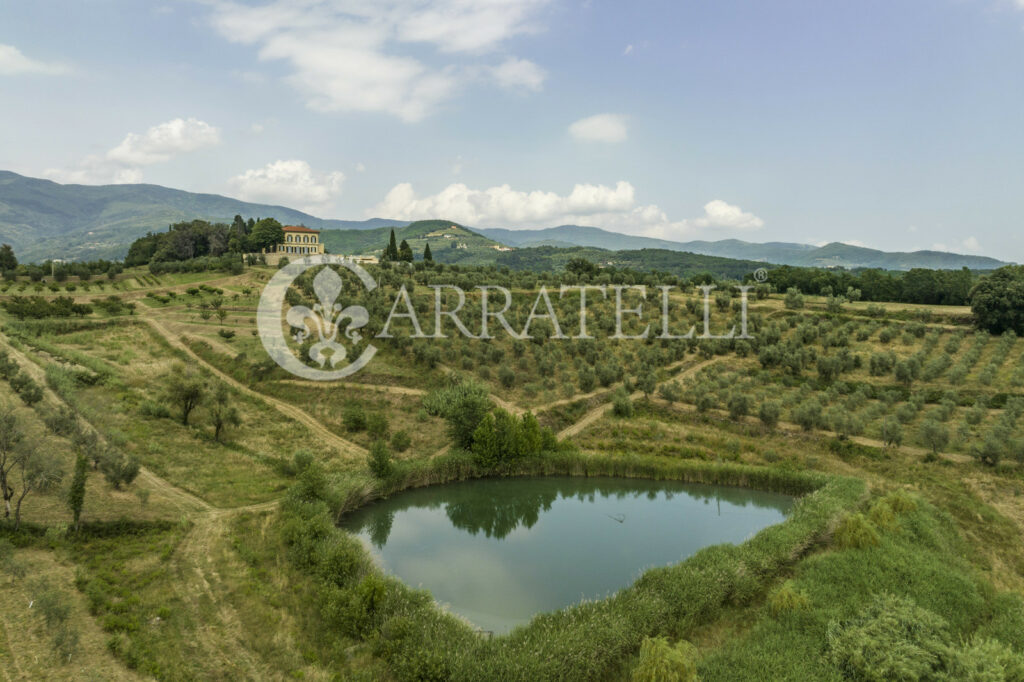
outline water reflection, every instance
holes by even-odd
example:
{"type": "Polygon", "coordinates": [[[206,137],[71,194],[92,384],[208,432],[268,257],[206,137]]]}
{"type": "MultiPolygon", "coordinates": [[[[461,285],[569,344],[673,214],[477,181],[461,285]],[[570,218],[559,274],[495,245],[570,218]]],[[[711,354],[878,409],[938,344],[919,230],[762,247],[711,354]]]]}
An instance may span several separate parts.
{"type": "Polygon", "coordinates": [[[740,542],[762,528],[780,521],[792,505],[793,497],[745,489],[640,479],[547,477],[469,481],[408,491],[370,505],[345,517],[340,524],[369,543],[382,566],[415,587],[426,587],[440,601],[484,629],[503,633],[538,612],[559,608],[586,598],[600,598],[629,584],[646,567],[674,563],[713,543],[740,542]]]}

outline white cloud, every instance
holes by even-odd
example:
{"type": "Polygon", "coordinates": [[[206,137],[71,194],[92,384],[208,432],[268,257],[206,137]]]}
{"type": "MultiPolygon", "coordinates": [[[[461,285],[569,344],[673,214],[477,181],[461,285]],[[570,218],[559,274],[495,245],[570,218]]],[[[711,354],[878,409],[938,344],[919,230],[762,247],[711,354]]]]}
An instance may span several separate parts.
{"type": "Polygon", "coordinates": [[[522,89],[536,92],[541,90],[547,73],[536,64],[528,60],[511,57],[500,65],[492,69],[492,73],[495,80],[499,85],[508,89],[522,89]]]}
{"type": "Polygon", "coordinates": [[[152,127],[144,134],[129,133],[119,145],[107,153],[107,159],[127,165],[149,165],[166,161],[178,154],[197,150],[220,143],[219,130],[205,122],[194,118],[183,119],[178,118],[152,127]]]}
{"type": "Polygon", "coordinates": [[[745,212],[739,207],[720,200],[713,200],[704,205],[705,214],[701,217],[690,221],[693,226],[699,228],[720,228],[742,230],[754,230],[763,227],[764,223],[762,219],[751,213],[745,212]]]}
{"type": "Polygon", "coordinates": [[[366,212],[368,216],[384,216],[391,219],[412,220],[431,218],[450,219],[467,225],[518,228],[543,227],[561,224],[584,224],[621,232],[668,239],[688,238],[704,229],[753,229],[764,224],[761,219],[723,201],[715,200],[705,205],[704,215],[691,220],[673,221],[656,205],[636,205],[635,189],[629,182],[619,181],[613,188],[605,185],[577,184],[568,195],[538,190],[528,192],[516,190],[506,185],[477,190],[460,183],[451,184],[435,195],[418,197],[410,183],[397,184],[381,202],[366,212]]]}
{"type": "MultiPolygon", "coordinates": [[[[972,254],[981,252],[981,247],[979,242],[976,237],[971,236],[962,241],[962,246],[965,251],[972,254]]],[[[1024,0],[1020,0],[1022,8],[1024,6],[1024,0]]]]}
{"type": "Polygon", "coordinates": [[[142,182],[143,176],[141,169],[130,167],[124,167],[101,156],[92,155],[87,157],[71,168],[49,168],[42,172],[43,177],[62,183],[79,184],[132,184],[142,182]]]}
{"type": "Polygon", "coordinates": [[[44,62],[32,59],[23,54],[19,49],[11,45],[0,44],[0,75],[19,75],[24,74],[57,75],[69,72],[69,68],[61,64],[44,62]]]}
{"type": "Polygon", "coordinates": [[[628,44],[624,49],[622,53],[623,56],[627,56],[631,54],[633,51],[634,47],[632,44],[628,44]]]}
{"type": "Polygon", "coordinates": [[[230,1],[216,2],[211,21],[216,30],[229,41],[257,46],[260,60],[287,62],[292,69],[287,81],[303,94],[310,109],[327,112],[342,111],[385,112],[410,122],[420,120],[453,96],[460,86],[481,73],[487,73],[500,84],[537,90],[544,78],[541,68],[525,60],[511,59],[496,67],[466,64],[472,57],[492,52],[510,37],[538,30],[533,18],[548,0],[491,0],[482,3],[465,0],[381,0],[374,2],[338,0],[307,0],[301,3],[279,0],[254,7],[230,1]],[[447,54],[461,54],[460,66],[442,63],[447,54]],[[423,45],[432,49],[433,54],[424,54],[423,45]],[[410,56],[410,48],[415,48],[417,56],[410,56]]]}
{"type": "Polygon", "coordinates": [[[576,140],[605,142],[614,143],[624,141],[627,136],[626,118],[621,115],[604,113],[577,120],[569,126],[569,132],[576,140]]]}
{"type": "Polygon", "coordinates": [[[300,160],[279,160],[257,169],[251,169],[231,179],[229,183],[237,197],[244,200],[283,205],[309,212],[328,209],[336,196],[340,193],[345,176],[340,170],[321,174],[315,173],[307,162],[300,160]]]}
{"type": "Polygon", "coordinates": [[[153,126],[144,134],[129,133],[120,144],[110,150],[103,156],[91,155],[69,168],[52,168],[44,171],[43,176],[59,182],[86,184],[120,184],[141,182],[144,176],[140,167],[167,161],[179,154],[193,151],[220,143],[220,135],[218,129],[194,118],[183,119],[178,118],[153,126]]]}

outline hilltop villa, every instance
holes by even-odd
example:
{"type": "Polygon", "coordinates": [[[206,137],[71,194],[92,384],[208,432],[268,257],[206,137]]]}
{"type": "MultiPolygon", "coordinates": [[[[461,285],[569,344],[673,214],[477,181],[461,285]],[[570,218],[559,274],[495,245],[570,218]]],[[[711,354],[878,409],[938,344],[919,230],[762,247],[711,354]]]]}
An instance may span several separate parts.
{"type": "Polygon", "coordinates": [[[268,263],[276,262],[283,256],[290,257],[321,254],[325,253],[324,245],[319,240],[319,231],[302,226],[284,226],[283,229],[285,237],[284,242],[276,245],[272,250],[264,250],[268,263]]]}

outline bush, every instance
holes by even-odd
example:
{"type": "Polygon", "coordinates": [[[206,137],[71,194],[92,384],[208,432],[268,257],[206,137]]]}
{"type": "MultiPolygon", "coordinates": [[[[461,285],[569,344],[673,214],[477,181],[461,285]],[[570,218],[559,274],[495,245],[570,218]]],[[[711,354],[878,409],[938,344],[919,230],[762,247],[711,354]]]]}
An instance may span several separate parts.
{"type": "Polygon", "coordinates": [[[139,411],[141,415],[149,417],[160,418],[171,418],[171,413],[165,404],[152,400],[146,399],[139,406],[139,411]]]}
{"type": "Polygon", "coordinates": [[[368,455],[368,465],[374,476],[380,479],[388,478],[392,471],[392,466],[391,455],[385,442],[381,440],[377,440],[373,444],[368,455]]]}
{"type": "Polygon", "coordinates": [[[411,438],[405,430],[399,430],[394,433],[391,438],[391,447],[397,452],[404,452],[411,446],[411,438]]]}
{"type": "Polygon", "coordinates": [[[844,516],[834,534],[835,545],[843,549],[859,549],[878,545],[880,541],[878,532],[868,519],[861,512],[844,516]]]}
{"type": "Polygon", "coordinates": [[[612,404],[612,411],[615,416],[623,418],[631,418],[634,414],[634,407],[631,399],[624,389],[620,387],[614,394],[612,404]]]}
{"type": "Polygon", "coordinates": [[[783,585],[770,595],[768,601],[769,609],[773,615],[777,616],[790,611],[807,609],[810,604],[808,597],[803,593],[797,590],[792,581],[786,581],[783,585]]]}
{"type": "Polygon", "coordinates": [[[664,637],[649,637],[641,643],[639,661],[632,673],[631,682],[697,682],[696,648],[685,640],[673,647],[664,637]]]}
{"type": "Polygon", "coordinates": [[[389,424],[387,416],[383,413],[374,413],[366,416],[366,428],[368,435],[376,440],[382,440],[387,437],[389,429],[389,424]]]}
{"type": "Polygon", "coordinates": [[[782,408],[780,403],[776,401],[765,401],[759,406],[758,413],[758,417],[764,426],[769,429],[774,429],[778,423],[781,416],[782,408]]]}
{"type": "Polygon", "coordinates": [[[364,410],[361,404],[352,402],[345,405],[342,415],[342,421],[346,430],[350,432],[357,432],[367,429],[367,418],[364,410]]]}

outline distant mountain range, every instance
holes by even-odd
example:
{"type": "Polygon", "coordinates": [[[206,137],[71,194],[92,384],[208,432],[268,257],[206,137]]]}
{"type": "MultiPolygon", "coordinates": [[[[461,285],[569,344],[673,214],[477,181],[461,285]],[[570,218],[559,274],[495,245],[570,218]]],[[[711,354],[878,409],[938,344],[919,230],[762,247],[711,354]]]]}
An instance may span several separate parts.
{"type": "Polygon", "coordinates": [[[195,219],[230,222],[236,214],[246,217],[273,217],[286,224],[301,224],[318,229],[364,229],[396,224],[395,221],[376,219],[361,221],[327,220],[285,207],[250,203],[218,195],[194,193],[146,184],[107,185],[103,186],[63,185],[47,180],[27,177],[0,170],[0,241],[11,244],[19,258],[27,262],[56,258],[74,259],[123,258],[131,242],[149,232],[166,230],[170,223],[195,219]]]}
{"type": "MultiPolygon", "coordinates": [[[[246,202],[214,194],[195,193],[146,184],[93,186],[60,184],[0,170],[0,242],[10,243],[21,260],[31,262],[49,258],[86,259],[123,257],[132,241],[148,232],[165,230],[170,223],[194,219],[229,222],[236,214],[247,217],[273,217],[286,224],[300,224],[322,230],[327,249],[339,253],[364,253],[381,249],[391,227],[406,228],[409,222],[376,218],[360,221],[322,219],[287,207],[246,202]]],[[[1006,264],[993,258],[928,251],[905,253],[880,251],[836,242],[819,247],[804,244],[773,242],[760,244],[736,240],[676,242],[621,234],[592,227],[566,225],[543,229],[515,230],[458,226],[442,246],[452,250],[438,259],[472,265],[512,259],[496,246],[582,248],[624,252],[644,249],[694,253],[707,256],[768,263],[826,267],[871,267],[898,270],[920,267],[946,269],[991,269],[1006,264]],[[450,245],[455,240],[466,248],[450,245]]],[[[429,240],[419,228],[429,232],[453,225],[449,220],[417,221],[418,228],[406,236],[419,254],[429,240]]]]}
{"type": "Polygon", "coordinates": [[[532,230],[476,229],[479,233],[505,244],[520,247],[555,246],[582,246],[616,250],[663,249],[729,258],[799,266],[856,268],[865,267],[895,270],[907,270],[915,267],[938,269],[958,269],[965,266],[972,269],[994,269],[1007,263],[988,257],[955,254],[936,251],[888,252],[836,242],[820,246],[780,242],[754,243],[736,240],[678,242],[614,233],[597,228],[574,225],[564,225],[556,227],[532,230]]]}

